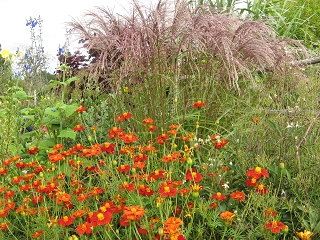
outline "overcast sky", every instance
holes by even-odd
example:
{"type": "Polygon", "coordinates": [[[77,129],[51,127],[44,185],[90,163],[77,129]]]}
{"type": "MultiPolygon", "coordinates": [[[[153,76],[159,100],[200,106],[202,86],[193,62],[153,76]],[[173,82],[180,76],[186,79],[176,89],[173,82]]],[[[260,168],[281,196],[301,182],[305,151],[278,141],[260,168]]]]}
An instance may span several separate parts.
{"type": "MultiPolygon", "coordinates": [[[[0,27],[1,31],[0,36],[0,43],[3,49],[7,49],[14,53],[19,48],[21,52],[30,45],[30,28],[26,26],[27,21],[30,17],[35,18],[41,17],[42,21],[43,43],[45,53],[55,59],[59,45],[64,45],[66,37],[66,27],[64,23],[72,20],[72,18],[81,19],[81,17],[86,11],[95,9],[95,6],[102,6],[115,10],[115,12],[123,13],[130,8],[130,0],[0,0],[0,27]]],[[[145,4],[148,6],[156,4],[159,0],[140,0],[138,1],[145,4]]],[[[51,69],[56,63],[56,59],[52,65],[51,63],[51,69]]]]}

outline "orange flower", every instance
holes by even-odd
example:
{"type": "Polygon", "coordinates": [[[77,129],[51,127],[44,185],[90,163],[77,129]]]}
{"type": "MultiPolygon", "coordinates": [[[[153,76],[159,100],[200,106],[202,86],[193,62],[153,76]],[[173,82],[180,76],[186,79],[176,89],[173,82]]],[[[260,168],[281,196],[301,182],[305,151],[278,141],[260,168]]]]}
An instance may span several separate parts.
{"type": "Polygon", "coordinates": [[[215,200],[221,201],[226,200],[226,196],[220,192],[218,192],[212,195],[212,199],[215,200]]]}
{"type": "Polygon", "coordinates": [[[41,230],[37,231],[32,234],[32,238],[34,238],[34,239],[39,237],[43,235],[45,233],[41,230]]]}
{"type": "Polygon", "coordinates": [[[237,191],[234,192],[230,194],[230,198],[234,199],[234,200],[243,202],[245,199],[245,195],[244,193],[237,190],[237,191]]]}
{"type": "Polygon", "coordinates": [[[146,119],[143,119],[142,123],[145,125],[149,124],[150,125],[154,124],[153,123],[153,119],[149,118],[144,118],[146,119]]]}
{"type": "MultiPolygon", "coordinates": [[[[177,234],[180,235],[179,230],[180,230],[180,226],[183,225],[183,221],[179,218],[174,217],[170,217],[162,224],[164,225],[164,229],[163,230],[164,234],[168,234],[172,237],[177,234]]],[[[171,237],[170,239],[172,239],[171,237]]],[[[173,239],[175,239],[174,237],[173,239]]]]}
{"type": "Polygon", "coordinates": [[[269,221],[266,225],[266,228],[271,230],[272,233],[280,233],[280,230],[284,230],[288,227],[286,225],[281,222],[275,220],[271,220],[273,221],[269,221]]]}
{"type": "Polygon", "coordinates": [[[136,142],[138,141],[138,137],[137,137],[132,133],[128,134],[124,134],[121,136],[119,137],[127,144],[131,143],[136,142]]]}
{"type": "Polygon", "coordinates": [[[55,149],[56,151],[60,151],[59,150],[63,149],[64,146],[61,144],[57,144],[52,148],[55,149]]]}
{"type": "Polygon", "coordinates": [[[134,220],[132,221],[140,220],[145,213],[145,211],[143,207],[137,206],[126,206],[128,207],[124,207],[123,214],[123,218],[125,218],[127,220],[134,220]]]}
{"type": "Polygon", "coordinates": [[[220,215],[221,219],[223,219],[227,225],[231,225],[234,219],[233,219],[236,215],[233,213],[229,211],[225,211],[224,213],[223,211],[220,215]]]}
{"type": "Polygon", "coordinates": [[[66,203],[70,203],[71,199],[71,195],[67,193],[62,193],[64,194],[59,194],[56,199],[56,202],[59,204],[63,203],[61,202],[66,203]]]}
{"type": "Polygon", "coordinates": [[[305,232],[296,232],[297,236],[302,240],[306,240],[310,239],[313,234],[313,232],[305,230],[303,231],[305,232]]]}
{"type": "Polygon", "coordinates": [[[81,235],[86,234],[91,234],[92,232],[93,227],[91,223],[85,222],[84,224],[80,224],[78,227],[77,225],[76,232],[81,235]]]}
{"type": "Polygon", "coordinates": [[[73,218],[81,218],[86,212],[87,211],[83,210],[79,209],[81,210],[76,210],[72,215],[73,218]]]}
{"type": "Polygon", "coordinates": [[[252,117],[252,122],[254,123],[258,123],[259,122],[259,118],[258,117],[254,117],[253,119],[252,117]]]}
{"type": "Polygon", "coordinates": [[[73,224],[74,220],[74,218],[69,216],[64,216],[60,219],[57,220],[59,221],[57,221],[59,225],[64,226],[68,226],[72,224],[73,224]]]}
{"type": "Polygon", "coordinates": [[[199,100],[192,105],[194,107],[192,108],[197,108],[206,107],[206,103],[205,103],[200,100],[199,100]]]}

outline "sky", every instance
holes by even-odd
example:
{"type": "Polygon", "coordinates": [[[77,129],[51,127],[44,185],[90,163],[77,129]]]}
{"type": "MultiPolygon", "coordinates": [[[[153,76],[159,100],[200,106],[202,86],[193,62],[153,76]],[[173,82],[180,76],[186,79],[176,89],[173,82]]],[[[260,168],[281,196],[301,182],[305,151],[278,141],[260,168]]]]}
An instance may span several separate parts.
{"type": "MultiPolygon", "coordinates": [[[[30,34],[30,28],[26,26],[27,21],[30,17],[37,18],[40,16],[43,21],[42,24],[42,31],[43,45],[46,56],[47,55],[52,59],[48,71],[52,73],[57,64],[56,56],[59,46],[63,46],[66,40],[66,32],[68,29],[65,23],[72,21],[73,18],[81,21],[81,18],[84,13],[90,10],[94,10],[96,6],[102,6],[110,9],[117,13],[123,13],[130,9],[130,0],[0,0],[0,30],[0,43],[2,49],[10,50],[12,52],[16,52],[17,48],[22,52],[31,45],[30,34]]],[[[140,0],[138,1],[148,6],[154,5],[159,1],[155,0],[140,0]]]]}

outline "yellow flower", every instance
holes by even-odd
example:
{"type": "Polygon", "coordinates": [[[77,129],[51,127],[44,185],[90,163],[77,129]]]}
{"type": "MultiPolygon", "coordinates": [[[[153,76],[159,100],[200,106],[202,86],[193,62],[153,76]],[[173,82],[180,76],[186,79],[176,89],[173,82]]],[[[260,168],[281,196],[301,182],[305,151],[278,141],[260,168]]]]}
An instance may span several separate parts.
{"type": "Polygon", "coordinates": [[[10,51],[8,50],[2,50],[1,52],[1,56],[6,59],[7,58],[10,56],[10,51]]]}
{"type": "Polygon", "coordinates": [[[306,230],[303,231],[305,232],[296,232],[297,236],[301,239],[303,240],[307,240],[310,239],[310,238],[313,234],[314,233],[306,230]]]}

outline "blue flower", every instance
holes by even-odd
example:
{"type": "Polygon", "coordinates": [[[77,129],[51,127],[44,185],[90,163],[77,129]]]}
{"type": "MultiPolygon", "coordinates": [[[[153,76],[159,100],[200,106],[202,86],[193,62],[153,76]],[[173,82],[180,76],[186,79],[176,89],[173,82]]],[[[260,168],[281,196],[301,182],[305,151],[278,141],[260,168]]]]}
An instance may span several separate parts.
{"type": "Polygon", "coordinates": [[[24,56],[24,60],[28,59],[28,55],[27,52],[24,56]]]}
{"type": "Polygon", "coordinates": [[[35,17],[34,20],[32,21],[32,25],[33,29],[38,23],[38,21],[35,17]]]}
{"type": "Polygon", "coordinates": [[[14,72],[14,77],[16,78],[20,76],[20,72],[14,72]]]}
{"type": "Polygon", "coordinates": [[[25,20],[27,21],[26,26],[28,26],[32,23],[28,20],[25,20]]]}
{"type": "Polygon", "coordinates": [[[65,51],[64,47],[60,48],[60,46],[58,50],[58,55],[61,55],[65,53],[65,51]]]}
{"type": "Polygon", "coordinates": [[[29,65],[28,65],[25,67],[26,71],[31,71],[32,69],[33,68],[29,65]]]}

